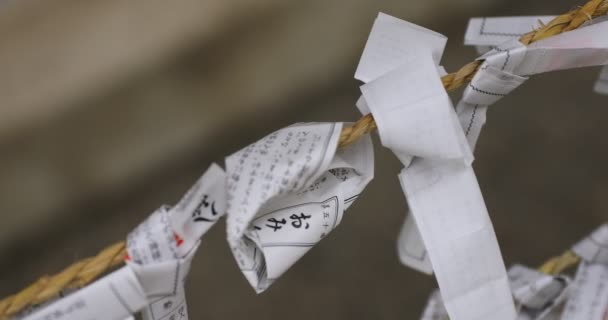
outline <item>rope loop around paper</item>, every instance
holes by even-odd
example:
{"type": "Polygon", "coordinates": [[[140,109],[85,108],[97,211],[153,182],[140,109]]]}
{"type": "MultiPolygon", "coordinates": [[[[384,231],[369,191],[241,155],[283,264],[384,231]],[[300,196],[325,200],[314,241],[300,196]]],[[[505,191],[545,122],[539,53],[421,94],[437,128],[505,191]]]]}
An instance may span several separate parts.
{"type": "MultiPolygon", "coordinates": [[[[113,268],[123,263],[125,255],[125,242],[123,241],[107,247],[93,257],[86,258],[76,262],[55,275],[42,277],[28,287],[13,295],[0,300],[0,320],[7,319],[30,306],[39,304],[59,295],[63,290],[83,287],[113,268]]],[[[526,45],[565,32],[576,29],[590,19],[608,14],[608,0],[591,0],[581,7],[572,10],[557,17],[548,23],[526,34],[520,38],[520,42],[526,45]]],[[[372,115],[369,114],[361,118],[350,127],[346,127],[342,130],[339,142],[339,147],[344,147],[353,143],[366,134],[373,132],[377,127],[372,115]]],[[[446,75],[441,79],[446,91],[452,91],[461,87],[472,79],[483,61],[477,60],[465,65],[455,72],[446,75]]],[[[579,259],[569,250],[562,255],[550,260],[542,266],[540,270],[550,274],[558,273],[578,263],[579,259]]]]}

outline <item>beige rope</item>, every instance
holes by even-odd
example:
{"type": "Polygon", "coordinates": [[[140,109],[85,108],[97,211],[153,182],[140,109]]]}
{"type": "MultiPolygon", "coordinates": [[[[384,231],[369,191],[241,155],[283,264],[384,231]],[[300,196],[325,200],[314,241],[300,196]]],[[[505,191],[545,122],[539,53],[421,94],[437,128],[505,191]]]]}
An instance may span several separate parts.
{"type": "Polygon", "coordinates": [[[543,264],[539,269],[541,272],[552,275],[562,274],[565,270],[576,265],[580,262],[580,258],[572,251],[568,250],[561,255],[556,257],[552,258],[543,264]]]}
{"type": "MultiPolygon", "coordinates": [[[[125,242],[119,242],[103,250],[97,255],[74,263],[59,273],[52,276],[45,276],[21,291],[0,301],[0,320],[7,319],[29,306],[36,305],[55,297],[63,290],[71,288],[81,288],[112,268],[122,263],[125,255],[125,242]]],[[[533,42],[577,28],[585,22],[592,18],[604,15],[608,12],[608,0],[592,0],[583,6],[557,17],[547,24],[523,36],[520,41],[527,45],[533,42]]],[[[339,142],[339,147],[344,147],[358,140],[362,136],[371,132],[376,129],[376,123],[371,115],[366,115],[351,126],[343,129],[339,142]]],[[[482,61],[474,61],[462,67],[456,72],[442,77],[442,82],[446,90],[450,91],[458,88],[472,79],[480,65],[482,61]]],[[[558,272],[576,263],[576,258],[565,254],[551,260],[540,269],[549,273],[558,272]]]]}

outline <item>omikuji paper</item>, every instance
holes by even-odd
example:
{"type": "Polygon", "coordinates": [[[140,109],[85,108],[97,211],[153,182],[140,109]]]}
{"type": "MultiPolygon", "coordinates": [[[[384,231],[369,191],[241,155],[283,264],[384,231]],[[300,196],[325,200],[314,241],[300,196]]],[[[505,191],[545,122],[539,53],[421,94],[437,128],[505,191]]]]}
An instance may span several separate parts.
{"type": "Polygon", "coordinates": [[[145,320],[188,319],[184,287],[184,281],[189,271],[191,260],[198,247],[199,239],[224,213],[225,174],[219,167],[213,165],[175,208],[164,206],[157,210],[131,232],[127,238],[127,251],[130,256],[126,266],[67,296],[35,312],[24,320],[119,320],[130,319],[133,314],[143,309],[143,316],[145,320]],[[208,203],[214,203],[213,211],[208,203]]]}
{"type": "MultiPolygon", "coordinates": [[[[509,269],[508,274],[512,292],[517,304],[517,320],[555,320],[559,319],[559,311],[568,295],[569,291],[570,279],[565,276],[550,276],[539,272],[533,269],[520,265],[514,265],[509,269]]],[[[430,297],[420,320],[449,320],[449,318],[439,291],[435,291],[430,297]]]]}
{"type": "Polygon", "coordinates": [[[541,273],[533,269],[520,265],[515,265],[509,269],[508,273],[513,293],[518,309],[518,316],[517,320],[549,320],[556,319],[560,307],[568,297],[568,289],[570,285],[570,278],[563,276],[552,276],[541,273]]]}
{"type": "Polygon", "coordinates": [[[373,157],[371,141],[368,136],[350,146],[336,150],[342,125],[331,123],[296,124],[275,132],[234,154],[226,159],[228,179],[228,239],[235,257],[246,278],[257,292],[264,291],[312,247],[331,232],[341,222],[345,208],[349,207],[373,176],[373,157]]]}
{"type": "Polygon", "coordinates": [[[431,295],[424,310],[420,320],[450,320],[446,310],[442,300],[440,292],[436,289],[431,295]]]}
{"type": "MultiPolygon", "coordinates": [[[[127,251],[132,262],[144,266],[175,261],[180,257],[174,231],[171,225],[171,215],[168,207],[162,207],[130,233],[127,239],[127,251]]],[[[158,320],[171,317],[180,317],[185,320],[188,319],[187,307],[184,289],[184,285],[185,277],[175,282],[176,287],[171,294],[162,296],[152,296],[154,302],[150,304],[143,310],[142,314],[143,320],[158,320]]],[[[158,274],[158,278],[168,277],[169,275],[163,272],[158,274]]],[[[154,278],[149,281],[157,281],[154,278]]]]}
{"type": "Polygon", "coordinates": [[[224,172],[217,164],[212,164],[209,168],[182,198],[175,206],[170,209],[171,213],[171,225],[180,242],[177,248],[178,255],[185,256],[196,244],[199,240],[226,212],[226,177],[224,172]]]}
{"type": "MultiPolygon", "coordinates": [[[[550,22],[556,16],[524,16],[520,17],[507,17],[475,18],[471,19],[467,28],[465,38],[465,45],[474,45],[481,54],[506,42],[518,39],[527,33],[539,27],[541,23],[546,24],[550,22]]],[[[608,87],[606,79],[608,76],[608,67],[604,67],[595,85],[594,90],[599,93],[604,94],[608,94],[608,87]]],[[[588,26],[601,23],[606,21],[605,17],[601,18],[596,18],[585,23],[578,29],[583,29],[588,26]]],[[[586,48],[587,44],[576,41],[570,44],[580,47],[581,51],[591,52],[586,48]]],[[[582,60],[586,60],[585,56],[579,53],[575,53],[577,59],[582,60]]],[[[602,31],[593,31],[595,36],[602,37],[602,31]]],[[[527,71],[519,74],[532,74],[527,71]]],[[[598,63],[601,65],[606,63],[598,63]]]]}
{"type": "Polygon", "coordinates": [[[603,320],[608,310],[608,265],[588,263],[589,262],[582,262],[579,267],[574,281],[571,296],[566,305],[562,320],[603,320]]]}
{"type": "Polygon", "coordinates": [[[545,24],[551,21],[556,16],[522,16],[520,17],[507,17],[475,18],[470,19],[466,30],[464,43],[467,45],[472,45],[478,48],[479,53],[483,53],[489,50],[493,47],[510,40],[518,39],[527,33],[539,27],[541,22],[545,24]]]}
{"type": "Polygon", "coordinates": [[[598,93],[604,94],[608,94],[608,67],[604,67],[601,72],[597,81],[594,87],[594,91],[598,93]]]}
{"type": "MultiPolygon", "coordinates": [[[[472,320],[492,318],[510,320],[515,319],[515,311],[502,258],[481,194],[471,167],[472,155],[457,116],[439,78],[435,49],[429,41],[419,40],[417,37],[433,37],[427,32],[412,32],[416,37],[412,36],[408,38],[410,62],[396,66],[388,72],[380,65],[377,73],[373,72],[374,60],[366,59],[366,52],[378,52],[373,41],[368,42],[358,70],[365,70],[372,75],[382,73],[361,87],[365,102],[374,116],[383,145],[391,149],[406,166],[400,178],[410,207],[432,263],[448,313],[455,320],[463,319],[472,320]]],[[[403,37],[408,37],[408,32],[386,28],[385,33],[402,33],[403,37]]],[[[385,39],[401,38],[392,34],[385,39]]],[[[410,27],[415,31],[420,31],[420,27],[410,27]]],[[[370,40],[377,28],[375,23],[370,40]]],[[[370,78],[358,77],[365,81],[370,78]]]]}
{"type": "Polygon", "coordinates": [[[573,246],[572,250],[575,253],[585,261],[592,263],[598,263],[608,265],[608,224],[604,224],[598,228],[592,233],[573,246]]]}
{"type": "Polygon", "coordinates": [[[415,223],[414,218],[411,213],[408,213],[399,235],[398,238],[397,246],[399,258],[402,263],[416,270],[429,274],[433,273],[432,265],[418,229],[415,223]]]}

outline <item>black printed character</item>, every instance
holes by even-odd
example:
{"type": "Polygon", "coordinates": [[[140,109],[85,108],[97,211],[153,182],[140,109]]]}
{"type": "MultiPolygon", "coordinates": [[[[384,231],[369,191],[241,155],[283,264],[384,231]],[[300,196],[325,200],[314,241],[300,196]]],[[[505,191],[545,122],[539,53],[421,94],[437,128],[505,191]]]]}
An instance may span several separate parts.
{"type": "Polygon", "coordinates": [[[287,223],[285,219],[277,220],[275,218],[271,218],[266,221],[275,224],[273,225],[266,224],[267,227],[272,228],[274,232],[275,232],[283,227],[281,226],[287,223]]]}
{"type": "Polygon", "coordinates": [[[218,219],[212,219],[202,216],[202,210],[211,207],[211,216],[216,217],[218,213],[217,212],[215,208],[215,203],[214,201],[210,202],[206,199],[208,199],[208,195],[204,195],[203,198],[192,214],[193,220],[193,221],[198,222],[204,221],[205,222],[213,222],[217,220],[218,219]]]}
{"type": "MultiPolygon", "coordinates": [[[[308,219],[311,218],[311,215],[305,215],[304,213],[300,213],[300,215],[292,214],[290,217],[291,220],[294,220],[291,223],[293,227],[298,228],[298,229],[302,227],[303,221],[308,219]]],[[[308,229],[309,227],[309,223],[307,222],[306,221],[305,229],[308,229]]]]}

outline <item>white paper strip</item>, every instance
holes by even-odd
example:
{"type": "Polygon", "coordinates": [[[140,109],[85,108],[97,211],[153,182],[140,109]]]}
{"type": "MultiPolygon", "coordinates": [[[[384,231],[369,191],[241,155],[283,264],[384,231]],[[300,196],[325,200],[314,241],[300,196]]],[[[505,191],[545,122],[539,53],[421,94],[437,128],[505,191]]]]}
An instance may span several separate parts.
{"type": "MultiPolygon", "coordinates": [[[[172,209],[164,206],[157,210],[131,232],[127,238],[127,250],[129,257],[126,266],[69,295],[41,308],[23,319],[26,320],[115,320],[132,319],[132,315],[149,305],[144,312],[144,319],[159,320],[179,319],[188,320],[183,283],[189,271],[191,260],[198,247],[200,237],[210,226],[196,226],[197,218],[201,216],[217,218],[224,213],[225,176],[222,170],[214,164],[181,201],[179,205],[172,209]],[[208,201],[216,201],[218,212],[212,215],[202,211],[206,206],[192,205],[208,201]],[[182,231],[182,237],[176,237],[174,225],[182,231]]],[[[217,219],[203,222],[212,225],[217,219]]]]}
{"type": "MultiPolygon", "coordinates": [[[[474,18],[470,20],[466,31],[465,40],[465,44],[476,46],[478,52],[483,53],[498,45],[510,40],[516,40],[526,33],[531,31],[535,28],[539,27],[541,23],[545,24],[552,20],[555,16],[525,16],[521,17],[504,17],[482,18],[474,18]]],[[[608,94],[608,67],[604,67],[594,87],[594,91],[601,94],[608,94]]],[[[581,28],[606,21],[606,18],[596,18],[584,24],[581,28]]],[[[603,35],[597,34],[601,37],[603,35]]]]}
{"type": "Polygon", "coordinates": [[[457,162],[435,161],[417,158],[400,175],[402,186],[407,196],[409,206],[413,213],[427,249],[448,311],[453,320],[464,319],[515,319],[515,313],[504,266],[496,238],[478,185],[471,167],[457,162]]]}
{"type": "MultiPolygon", "coordinates": [[[[509,270],[508,275],[513,294],[518,304],[518,311],[517,320],[555,320],[559,319],[560,307],[568,296],[571,279],[565,276],[551,276],[543,274],[533,269],[520,265],[514,265],[509,270]]],[[[438,291],[434,291],[430,297],[421,320],[449,320],[443,301],[438,291]]]]}
{"type": "Polygon", "coordinates": [[[466,30],[464,43],[465,45],[480,46],[486,46],[493,47],[509,40],[517,39],[536,28],[540,27],[540,23],[546,24],[556,16],[522,16],[520,17],[508,17],[476,18],[470,19],[466,30]]]}
{"type": "Polygon", "coordinates": [[[408,213],[399,235],[397,243],[398,255],[401,263],[414,269],[415,270],[428,274],[433,274],[433,270],[431,262],[412,214],[408,213]]]}
{"type": "MultiPolygon", "coordinates": [[[[201,237],[225,214],[226,202],[226,177],[224,172],[217,164],[212,164],[209,168],[174,207],[153,215],[132,232],[128,237],[127,250],[135,262],[143,264],[155,263],[174,260],[185,257],[191,252],[195,252],[201,237]],[[141,255],[142,251],[152,256],[145,260],[136,260],[135,253],[141,255]],[[156,218],[157,214],[161,218],[156,218]]],[[[142,314],[143,320],[168,320],[172,319],[187,320],[188,315],[184,284],[185,278],[178,282],[175,293],[156,300],[143,310],[142,314]]],[[[167,278],[166,274],[160,276],[167,278]]]]}
{"type": "Polygon", "coordinates": [[[595,84],[594,89],[595,92],[602,94],[608,94],[608,67],[603,67],[598,79],[595,84]]]}
{"type": "Polygon", "coordinates": [[[182,281],[187,274],[192,255],[188,255],[183,259],[172,262],[153,264],[149,267],[145,267],[131,263],[91,284],[39,310],[24,318],[24,320],[119,320],[126,319],[156,299],[175,294],[178,288],[178,283],[182,281]]]}
{"type": "MultiPolygon", "coordinates": [[[[179,256],[177,250],[177,245],[173,228],[171,226],[171,220],[168,207],[163,207],[157,211],[130,233],[127,239],[127,251],[131,260],[139,266],[145,268],[157,264],[165,263],[177,260],[179,256]]],[[[173,308],[174,304],[179,306],[185,314],[186,304],[184,292],[184,284],[183,279],[174,284],[177,286],[172,294],[167,296],[158,296],[154,297],[154,301],[143,310],[142,315],[144,320],[158,320],[162,317],[173,313],[177,315],[177,309],[173,308]]],[[[161,272],[150,277],[149,283],[153,283],[167,279],[167,273],[161,272]]],[[[146,292],[155,291],[157,290],[149,288],[146,292]]]]}
{"type": "MultiPolygon", "coordinates": [[[[497,47],[493,52],[492,58],[485,61],[464,91],[463,96],[456,109],[461,126],[464,130],[467,141],[472,149],[475,149],[481,131],[486,122],[486,115],[488,107],[507,95],[525,82],[527,78],[515,75],[510,72],[516,65],[519,60],[514,58],[510,58],[510,50],[497,47]]],[[[512,46],[516,48],[520,46],[519,42],[514,42],[512,46]]]]}
{"type": "MultiPolygon", "coordinates": [[[[568,296],[570,282],[570,278],[563,276],[551,276],[543,274],[537,271],[521,265],[515,265],[510,268],[508,274],[511,288],[516,301],[518,305],[518,311],[517,320],[557,320],[560,311],[560,307],[568,296]]],[[[438,291],[434,291],[429,299],[421,320],[449,320],[444,304],[438,291]]]]}
{"type": "Polygon", "coordinates": [[[126,266],[118,270],[74,293],[55,302],[48,306],[43,308],[24,318],[25,320],[123,320],[142,308],[147,304],[147,300],[144,290],[132,269],[126,266]]]}
{"type": "Polygon", "coordinates": [[[228,215],[227,226],[229,243],[242,272],[256,291],[263,292],[313,246],[330,232],[340,223],[345,209],[349,207],[373,176],[373,153],[370,137],[365,137],[351,146],[335,151],[342,124],[299,124],[285,128],[274,133],[230,156],[226,160],[228,178],[228,215]]]}
{"type": "Polygon", "coordinates": [[[579,266],[573,285],[573,291],[571,296],[567,303],[561,320],[604,320],[608,307],[608,266],[601,264],[591,264],[583,261],[579,266]]]}
{"type": "Polygon", "coordinates": [[[217,164],[212,164],[210,167],[174,207],[170,208],[171,225],[176,235],[181,239],[177,249],[178,256],[184,257],[195,246],[198,241],[226,212],[226,176],[223,170],[217,164]]]}
{"type": "Polygon", "coordinates": [[[450,320],[442,300],[439,290],[435,290],[430,296],[421,318],[421,320],[450,320]]]}
{"type": "Polygon", "coordinates": [[[514,73],[520,75],[529,75],[552,71],[583,67],[604,65],[608,63],[608,37],[605,37],[608,31],[608,22],[602,22],[564,33],[535,42],[529,45],[525,51],[525,58],[519,66],[515,69],[514,73]]]}
{"type": "Polygon", "coordinates": [[[168,320],[172,319],[179,320],[188,320],[188,310],[186,300],[184,284],[177,286],[177,291],[175,295],[164,297],[148,305],[142,312],[142,319],[161,320],[168,320]]]}
{"type": "Polygon", "coordinates": [[[575,253],[585,261],[592,263],[598,263],[608,265],[608,224],[604,224],[594,231],[592,234],[575,244],[572,249],[574,253],[575,253]]]}
{"type": "MultiPolygon", "coordinates": [[[[388,73],[379,66],[377,73],[372,70],[368,74],[384,74],[361,87],[364,98],[376,121],[383,145],[391,149],[407,167],[413,156],[417,156],[401,175],[404,190],[433,265],[448,312],[453,320],[465,319],[470,320],[483,319],[492,315],[493,319],[515,319],[515,311],[502,258],[471,166],[472,156],[463,131],[437,73],[437,65],[428,42],[408,39],[410,57],[415,57],[415,62],[397,67],[388,73]]],[[[364,52],[374,52],[375,42],[368,42],[364,52]]],[[[370,79],[359,77],[363,82],[370,79]]],[[[364,57],[361,64],[366,64],[364,57]]]]}
{"type": "Polygon", "coordinates": [[[468,145],[464,142],[464,135],[459,125],[449,98],[442,85],[435,64],[425,52],[420,50],[418,59],[414,65],[405,65],[385,74],[377,79],[361,86],[361,90],[377,124],[382,144],[393,151],[406,167],[411,160],[413,155],[424,157],[440,159],[459,159],[465,162],[472,162],[472,156],[468,145]]]}
{"type": "Polygon", "coordinates": [[[560,307],[568,296],[570,282],[570,278],[563,276],[550,276],[524,266],[516,265],[509,269],[508,273],[514,297],[518,306],[518,320],[546,320],[553,319],[558,312],[560,307]]]}
{"type": "Polygon", "coordinates": [[[430,30],[397,18],[381,13],[380,12],[374,23],[355,74],[355,78],[365,83],[373,80],[384,74],[404,65],[412,65],[416,60],[418,55],[417,51],[422,47],[429,49],[436,66],[440,62],[447,40],[445,36],[430,30]]]}

